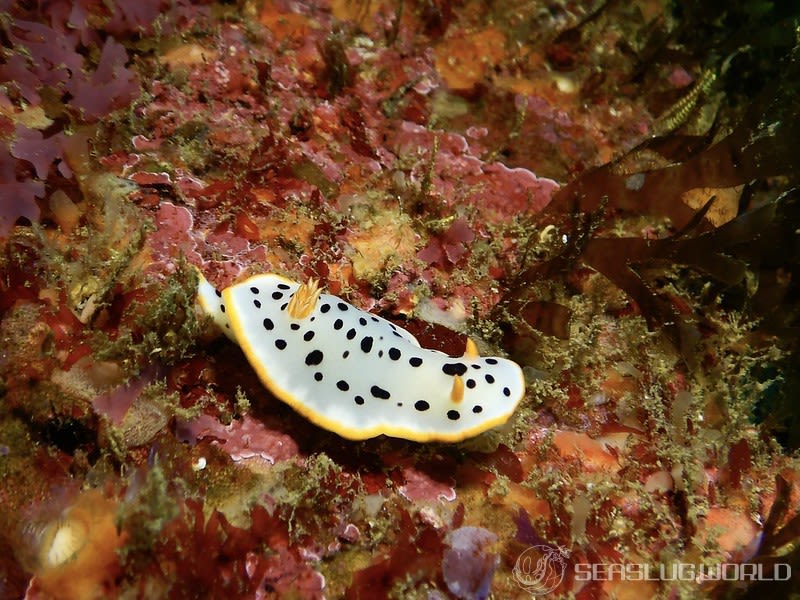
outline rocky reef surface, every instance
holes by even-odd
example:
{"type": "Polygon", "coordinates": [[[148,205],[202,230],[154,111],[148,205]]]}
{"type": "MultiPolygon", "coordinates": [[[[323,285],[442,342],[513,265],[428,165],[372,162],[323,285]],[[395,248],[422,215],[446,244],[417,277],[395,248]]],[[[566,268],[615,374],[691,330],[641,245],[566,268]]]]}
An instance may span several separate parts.
{"type": "Polygon", "coordinates": [[[800,77],[797,11],[788,3],[729,2],[723,9],[697,1],[487,3],[474,0],[339,0],[283,1],[96,0],[0,1],[0,503],[0,597],[42,599],[131,598],[529,598],[761,597],[798,591],[800,515],[798,326],[800,77]],[[197,268],[220,289],[256,273],[275,272],[300,282],[315,278],[329,292],[411,331],[427,347],[460,356],[471,337],[481,351],[510,357],[524,368],[527,394],[508,424],[454,444],[422,444],[387,437],[351,442],[308,422],[265,390],[241,351],[196,310],[197,268]],[[720,564],[737,577],[713,577],[720,564]]]}

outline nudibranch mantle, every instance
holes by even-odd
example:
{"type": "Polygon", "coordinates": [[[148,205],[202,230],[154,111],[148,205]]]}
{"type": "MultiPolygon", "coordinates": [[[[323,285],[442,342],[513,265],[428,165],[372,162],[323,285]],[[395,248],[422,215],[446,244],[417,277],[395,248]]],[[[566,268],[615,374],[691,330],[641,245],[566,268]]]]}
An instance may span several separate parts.
{"type": "Polygon", "coordinates": [[[200,275],[198,294],[199,305],[234,343],[238,343],[264,385],[276,396],[312,422],[347,439],[358,440],[384,435],[418,441],[459,441],[504,423],[513,413],[525,392],[524,378],[519,365],[501,357],[480,357],[471,343],[462,357],[454,358],[436,350],[421,348],[415,336],[385,319],[362,310],[333,295],[315,292],[317,301],[292,317],[291,299],[299,292],[308,297],[308,287],[275,274],[259,274],[219,292],[200,275]]]}

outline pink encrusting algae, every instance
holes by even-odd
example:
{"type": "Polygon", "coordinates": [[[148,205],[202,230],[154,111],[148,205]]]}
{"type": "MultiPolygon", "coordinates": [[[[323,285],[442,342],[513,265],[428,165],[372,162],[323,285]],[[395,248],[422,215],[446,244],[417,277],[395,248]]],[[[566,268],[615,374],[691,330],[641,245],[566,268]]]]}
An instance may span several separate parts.
{"type": "MultiPolygon", "coordinates": [[[[799,17],[795,9],[735,2],[711,15],[691,2],[680,11],[662,0],[596,6],[430,2],[140,1],[0,3],[5,48],[0,56],[0,478],[0,596],[51,599],[138,597],[486,599],[551,594],[553,598],[724,597],[797,592],[797,578],[781,577],[796,563],[800,502],[796,393],[797,199],[798,48],[786,25],[799,17]],[[242,325],[249,309],[235,302],[222,317],[197,300],[203,281],[233,300],[232,286],[266,272],[303,285],[313,279],[346,308],[370,311],[383,326],[462,361],[506,357],[521,367],[520,400],[512,416],[479,435],[424,434],[453,443],[416,443],[415,426],[353,442],[317,414],[340,400],[290,365],[276,378],[277,360],[252,359],[252,348],[274,347],[267,323],[252,332],[242,325]],[[770,581],[621,576],[620,564],[650,569],[727,567],[782,575],[770,581]],[[288,381],[285,395],[271,393],[273,378],[288,381]],[[239,331],[222,336],[227,318],[239,331]]],[[[351,363],[395,384],[398,347],[381,362],[351,363]]],[[[479,379],[463,376],[447,398],[461,403],[479,379]]],[[[352,406],[336,405],[349,433],[363,433],[352,406]]],[[[479,385],[497,384],[487,362],[479,385]]],[[[308,340],[334,332],[309,328],[308,340]]]]}

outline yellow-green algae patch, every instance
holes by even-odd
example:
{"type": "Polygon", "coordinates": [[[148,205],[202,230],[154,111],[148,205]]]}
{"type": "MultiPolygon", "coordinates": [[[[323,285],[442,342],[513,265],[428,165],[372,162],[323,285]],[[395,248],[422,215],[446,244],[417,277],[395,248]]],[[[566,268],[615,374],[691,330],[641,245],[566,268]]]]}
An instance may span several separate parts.
{"type": "Polygon", "coordinates": [[[180,262],[178,270],[163,281],[146,284],[141,292],[144,299],[134,299],[127,310],[127,315],[136,315],[112,339],[101,331],[96,332],[93,343],[96,357],[102,360],[115,359],[130,369],[144,361],[162,360],[168,364],[188,355],[194,346],[201,331],[201,325],[194,309],[196,282],[196,273],[186,262],[180,262]]]}

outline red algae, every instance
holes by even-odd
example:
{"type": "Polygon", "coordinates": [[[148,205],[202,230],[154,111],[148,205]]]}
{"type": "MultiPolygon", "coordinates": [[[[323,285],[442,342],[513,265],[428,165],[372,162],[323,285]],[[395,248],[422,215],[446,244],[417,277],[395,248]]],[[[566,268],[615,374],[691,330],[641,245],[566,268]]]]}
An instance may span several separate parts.
{"type": "Polygon", "coordinates": [[[456,499],[456,493],[451,484],[435,480],[429,475],[412,467],[408,467],[403,470],[403,475],[404,483],[400,486],[398,490],[401,495],[412,502],[433,501],[446,501],[451,502],[456,499]]]}
{"type": "Polygon", "coordinates": [[[550,4],[544,12],[520,2],[303,3],[115,2],[4,4],[3,36],[11,43],[0,58],[0,478],[0,596],[49,599],[105,597],[394,598],[583,597],[727,597],[735,585],[744,594],[797,592],[796,579],[734,582],[658,577],[646,581],[623,577],[618,566],[764,569],[796,567],[800,522],[800,464],[797,459],[797,237],[798,49],[793,35],[794,9],[735,2],[711,14],[692,2],[676,11],[665,2],[550,4]],[[508,424],[456,444],[417,444],[385,437],[352,443],[310,423],[264,389],[242,353],[203,318],[194,304],[198,270],[218,289],[270,271],[303,282],[316,277],[323,288],[412,332],[424,346],[460,357],[470,338],[482,354],[509,355],[524,368],[527,394],[508,424]],[[527,569],[532,551],[547,558],[552,582],[527,569]]]}
{"type": "Polygon", "coordinates": [[[179,426],[179,435],[192,443],[208,438],[221,446],[235,463],[259,458],[267,461],[271,464],[285,460],[301,458],[297,443],[289,436],[278,431],[270,430],[261,422],[245,414],[241,422],[235,420],[226,426],[208,415],[203,415],[179,426]]]}

